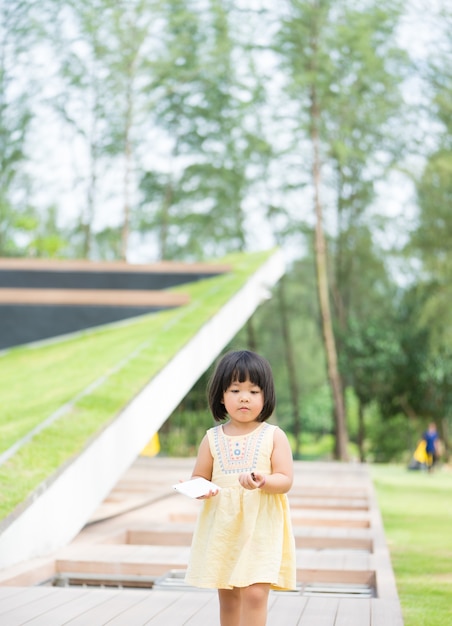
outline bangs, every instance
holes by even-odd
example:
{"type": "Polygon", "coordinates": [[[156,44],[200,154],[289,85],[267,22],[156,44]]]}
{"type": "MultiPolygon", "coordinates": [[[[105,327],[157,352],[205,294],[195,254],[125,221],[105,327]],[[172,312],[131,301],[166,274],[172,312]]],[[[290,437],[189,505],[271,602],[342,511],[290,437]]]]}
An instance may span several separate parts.
{"type": "Polygon", "coordinates": [[[253,384],[258,386],[262,389],[265,389],[267,377],[265,371],[260,362],[259,362],[254,359],[250,359],[246,353],[239,356],[231,372],[231,375],[229,381],[225,380],[225,385],[223,391],[224,391],[234,382],[238,382],[242,383],[248,380],[253,384]]]}

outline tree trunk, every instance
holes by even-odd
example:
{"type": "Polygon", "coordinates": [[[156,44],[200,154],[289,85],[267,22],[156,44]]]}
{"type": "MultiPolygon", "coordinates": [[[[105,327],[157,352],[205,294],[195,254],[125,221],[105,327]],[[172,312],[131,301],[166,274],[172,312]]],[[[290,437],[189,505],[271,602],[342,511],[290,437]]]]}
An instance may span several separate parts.
{"type": "Polygon", "coordinates": [[[123,221],[121,235],[121,259],[125,261],[127,260],[128,243],[130,227],[130,206],[129,191],[130,169],[131,149],[128,134],[126,137],[125,151],[124,160],[125,160],[124,167],[123,196],[123,221]]]}
{"type": "Polygon", "coordinates": [[[294,452],[295,458],[299,458],[301,453],[301,418],[299,408],[299,391],[296,373],[295,359],[293,349],[293,343],[290,336],[289,318],[287,310],[285,292],[285,280],[283,275],[278,284],[278,296],[282,329],[283,341],[285,349],[287,367],[288,371],[288,380],[292,407],[293,421],[293,431],[295,442],[295,448],[294,452]]]}
{"type": "Polygon", "coordinates": [[[94,220],[97,184],[97,149],[95,144],[96,136],[96,121],[93,114],[93,122],[91,130],[90,151],[90,171],[89,178],[86,201],[86,210],[82,216],[83,242],[83,249],[82,254],[84,259],[90,259],[92,251],[92,225],[94,220]]]}
{"type": "MultiPolygon", "coordinates": [[[[126,100],[126,116],[124,132],[124,167],[123,190],[123,219],[121,235],[121,259],[127,262],[128,243],[130,231],[130,180],[132,153],[131,136],[131,129],[133,117],[133,106],[132,83],[132,79],[130,78],[127,89],[126,100]]],[[[131,70],[131,75],[134,73],[131,70]]]]}
{"type": "Polygon", "coordinates": [[[449,461],[450,453],[449,430],[448,426],[449,426],[447,417],[441,420],[442,439],[444,447],[444,458],[441,460],[447,464],[449,461]]]}
{"type": "Polygon", "coordinates": [[[328,374],[333,400],[336,441],[336,458],[343,461],[348,460],[347,444],[348,440],[345,412],[345,406],[341,380],[338,367],[336,347],[331,315],[329,295],[326,242],[323,227],[322,207],[320,197],[321,172],[320,157],[319,121],[320,115],[315,86],[311,86],[311,140],[313,151],[313,161],[312,168],[316,222],[315,231],[315,251],[318,295],[322,326],[322,330],[326,354],[328,374]]]}
{"type": "Polygon", "coordinates": [[[167,260],[167,254],[168,256],[167,248],[169,225],[169,211],[173,201],[173,186],[171,181],[168,181],[165,188],[165,192],[162,205],[161,222],[159,232],[159,236],[160,260],[167,260]]]}
{"type": "Polygon", "coordinates": [[[358,403],[358,444],[360,459],[361,463],[365,462],[364,442],[365,436],[364,413],[364,405],[363,403],[359,398],[358,403]]]}

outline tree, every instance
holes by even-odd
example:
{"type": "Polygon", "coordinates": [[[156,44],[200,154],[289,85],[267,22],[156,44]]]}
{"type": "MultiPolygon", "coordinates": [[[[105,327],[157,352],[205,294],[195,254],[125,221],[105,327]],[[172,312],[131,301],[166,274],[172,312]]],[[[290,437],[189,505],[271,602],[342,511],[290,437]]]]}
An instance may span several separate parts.
{"type": "MultiPolygon", "coordinates": [[[[246,246],[246,224],[245,199],[255,177],[261,155],[268,151],[268,145],[253,129],[256,103],[261,95],[260,85],[254,80],[245,81],[238,76],[233,60],[237,43],[231,34],[230,17],[221,1],[211,0],[208,12],[190,12],[185,3],[169,3],[165,17],[166,28],[161,32],[166,45],[166,54],[153,66],[155,77],[149,88],[155,99],[155,109],[159,126],[164,130],[171,145],[171,171],[149,170],[142,179],[143,200],[137,221],[141,229],[149,232],[158,229],[160,255],[164,258],[202,258],[233,250],[243,250],[246,246]]],[[[247,62],[247,56],[242,56],[242,68],[247,62]]]]}
{"type": "Polygon", "coordinates": [[[451,250],[452,242],[452,214],[450,209],[452,202],[452,75],[450,67],[450,58],[452,50],[452,12],[446,3],[440,4],[439,14],[432,13],[437,37],[423,69],[423,75],[431,101],[430,114],[436,122],[433,146],[428,154],[422,174],[416,182],[416,187],[419,209],[418,223],[405,252],[417,260],[419,269],[418,276],[410,301],[415,301],[416,305],[412,321],[416,334],[424,339],[423,367],[414,383],[420,394],[411,400],[417,411],[437,421],[442,428],[442,436],[447,446],[452,423],[452,356],[450,348],[452,341],[452,316],[450,304],[452,297],[450,278],[452,270],[451,250]]]}
{"type": "Polygon", "coordinates": [[[30,201],[31,182],[26,173],[26,165],[28,157],[26,150],[26,140],[33,117],[30,97],[34,90],[32,84],[22,78],[18,68],[25,68],[29,59],[28,48],[35,39],[36,33],[28,18],[34,7],[35,2],[2,3],[0,10],[0,255],[4,256],[22,254],[17,239],[18,234],[26,235],[26,241],[33,226],[36,212],[30,201]]]}
{"type": "Polygon", "coordinates": [[[53,15],[47,26],[49,43],[56,52],[56,76],[52,77],[56,84],[61,84],[61,89],[51,101],[52,106],[73,135],[73,142],[81,146],[81,157],[74,160],[77,171],[73,187],[81,189],[79,218],[71,233],[71,252],[75,257],[90,258],[97,255],[94,226],[99,211],[100,181],[107,173],[109,134],[109,107],[111,94],[104,83],[109,70],[106,64],[106,17],[111,15],[113,4],[107,0],[70,0],[63,5],[56,0],[52,3],[53,15]]]}
{"type": "Polygon", "coordinates": [[[133,207],[137,201],[139,158],[148,135],[153,103],[148,97],[147,86],[149,82],[150,60],[158,53],[160,42],[159,31],[161,24],[159,0],[115,1],[111,0],[71,1],[62,6],[58,0],[54,0],[56,32],[53,43],[59,52],[60,72],[64,86],[55,105],[64,119],[84,142],[87,166],[81,168],[85,194],[80,219],[74,233],[83,240],[80,251],[83,256],[101,254],[106,258],[118,255],[126,260],[131,228],[133,207]],[[114,206],[114,199],[120,206],[119,224],[114,225],[110,222],[93,233],[99,201],[114,206]],[[120,247],[114,240],[115,233],[120,239],[120,247]]]}
{"type": "Polygon", "coordinates": [[[313,191],[313,200],[315,215],[315,252],[317,283],[317,289],[329,380],[332,392],[336,430],[336,452],[338,459],[347,460],[347,434],[344,399],[337,361],[337,355],[330,308],[327,263],[326,243],[323,225],[323,209],[321,197],[321,156],[320,152],[321,132],[321,103],[318,92],[318,81],[320,69],[327,60],[326,50],[322,49],[319,39],[323,25],[328,17],[329,3],[321,0],[309,4],[296,1],[290,3],[290,16],[283,22],[279,37],[279,49],[283,57],[283,65],[290,73],[288,88],[290,94],[302,101],[308,112],[305,117],[305,127],[311,143],[312,154],[311,159],[311,171],[313,191]]]}
{"type": "Polygon", "coordinates": [[[452,51],[452,11],[445,5],[437,19],[437,31],[442,34],[435,43],[424,72],[424,76],[432,98],[431,114],[437,122],[436,140],[433,148],[427,158],[424,169],[416,185],[419,208],[419,217],[418,224],[407,249],[410,254],[414,254],[421,262],[422,271],[421,276],[430,294],[422,313],[422,323],[434,330],[432,334],[433,348],[436,349],[452,342],[451,322],[452,318],[450,304],[452,296],[450,277],[452,270],[452,258],[450,253],[452,242],[452,77],[450,62],[452,51]]]}
{"type": "Polygon", "coordinates": [[[286,91],[298,102],[300,143],[307,135],[311,148],[311,180],[315,218],[315,245],[318,294],[329,377],[334,403],[338,458],[347,459],[347,433],[343,384],[338,365],[339,342],[334,323],[344,330],[350,313],[350,297],[353,281],[346,265],[354,256],[350,234],[373,200],[373,182],[387,168],[399,147],[384,140],[388,119],[398,111],[401,101],[398,87],[400,75],[393,67],[400,67],[404,57],[391,40],[398,14],[398,7],[391,2],[375,7],[370,4],[358,9],[345,0],[339,4],[326,0],[289,2],[290,9],[279,34],[277,45],[282,58],[282,66],[290,73],[286,91]],[[335,207],[337,229],[328,228],[328,237],[335,243],[335,254],[327,252],[327,236],[324,229],[326,208],[331,219],[331,206],[335,207]],[[336,188],[336,201],[330,193],[336,188]],[[337,310],[331,308],[331,296],[337,310]]]}

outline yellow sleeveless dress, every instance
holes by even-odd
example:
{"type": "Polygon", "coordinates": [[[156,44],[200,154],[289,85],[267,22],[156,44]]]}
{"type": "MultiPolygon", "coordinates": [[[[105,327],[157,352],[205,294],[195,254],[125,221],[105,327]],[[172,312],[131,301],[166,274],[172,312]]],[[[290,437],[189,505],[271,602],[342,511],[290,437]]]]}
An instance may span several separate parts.
{"type": "Polygon", "coordinates": [[[213,468],[212,481],[222,488],[216,496],[203,501],[194,534],[185,581],[190,585],[205,588],[228,589],[247,586],[256,583],[270,583],[272,588],[288,590],[296,589],[295,545],[292,530],[287,494],[267,494],[259,489],[246,491],[238,482],[239,474],[253,471],[267,475],[271,474],[271,458],[274,432],[277,427],[264,422],[246,436],[226,436],[221,425],[207,431],[210,448],[213,458],[213,468]]]}

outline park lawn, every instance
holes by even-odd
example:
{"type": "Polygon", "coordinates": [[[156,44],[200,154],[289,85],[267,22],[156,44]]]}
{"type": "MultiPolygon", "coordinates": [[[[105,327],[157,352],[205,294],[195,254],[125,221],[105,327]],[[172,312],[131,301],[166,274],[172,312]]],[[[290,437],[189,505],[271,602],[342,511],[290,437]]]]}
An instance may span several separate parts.
{"type": "Polygon", "coordinates": [[[108,424],[147,383],[246,282],[271,255],[274,251],[229,255],[218,262],[231,264],[232,272],[170,289],[190,294],[190,303],[174,310],[168,310],[88,331],[54,342],[16,348],[0,355],[0,393],[2,400],[0,412],[0,452],[4,451],[66,403],[71,403],[69,410],[51,425],[35,436],[0,467],[0,520],[6,517],[36,489],[83,449],[92,437],[108,424]]]}
{"type": "Polygon", "coordinates": [[[404,467],[392,465],[372,465],[371,471],[383,520],[386,538],[389,547],[404,619],[405,626],[445,626],[452,623],[452,469],[444,467],[430,474],[418,471],[409,471],[404,467]]]}

